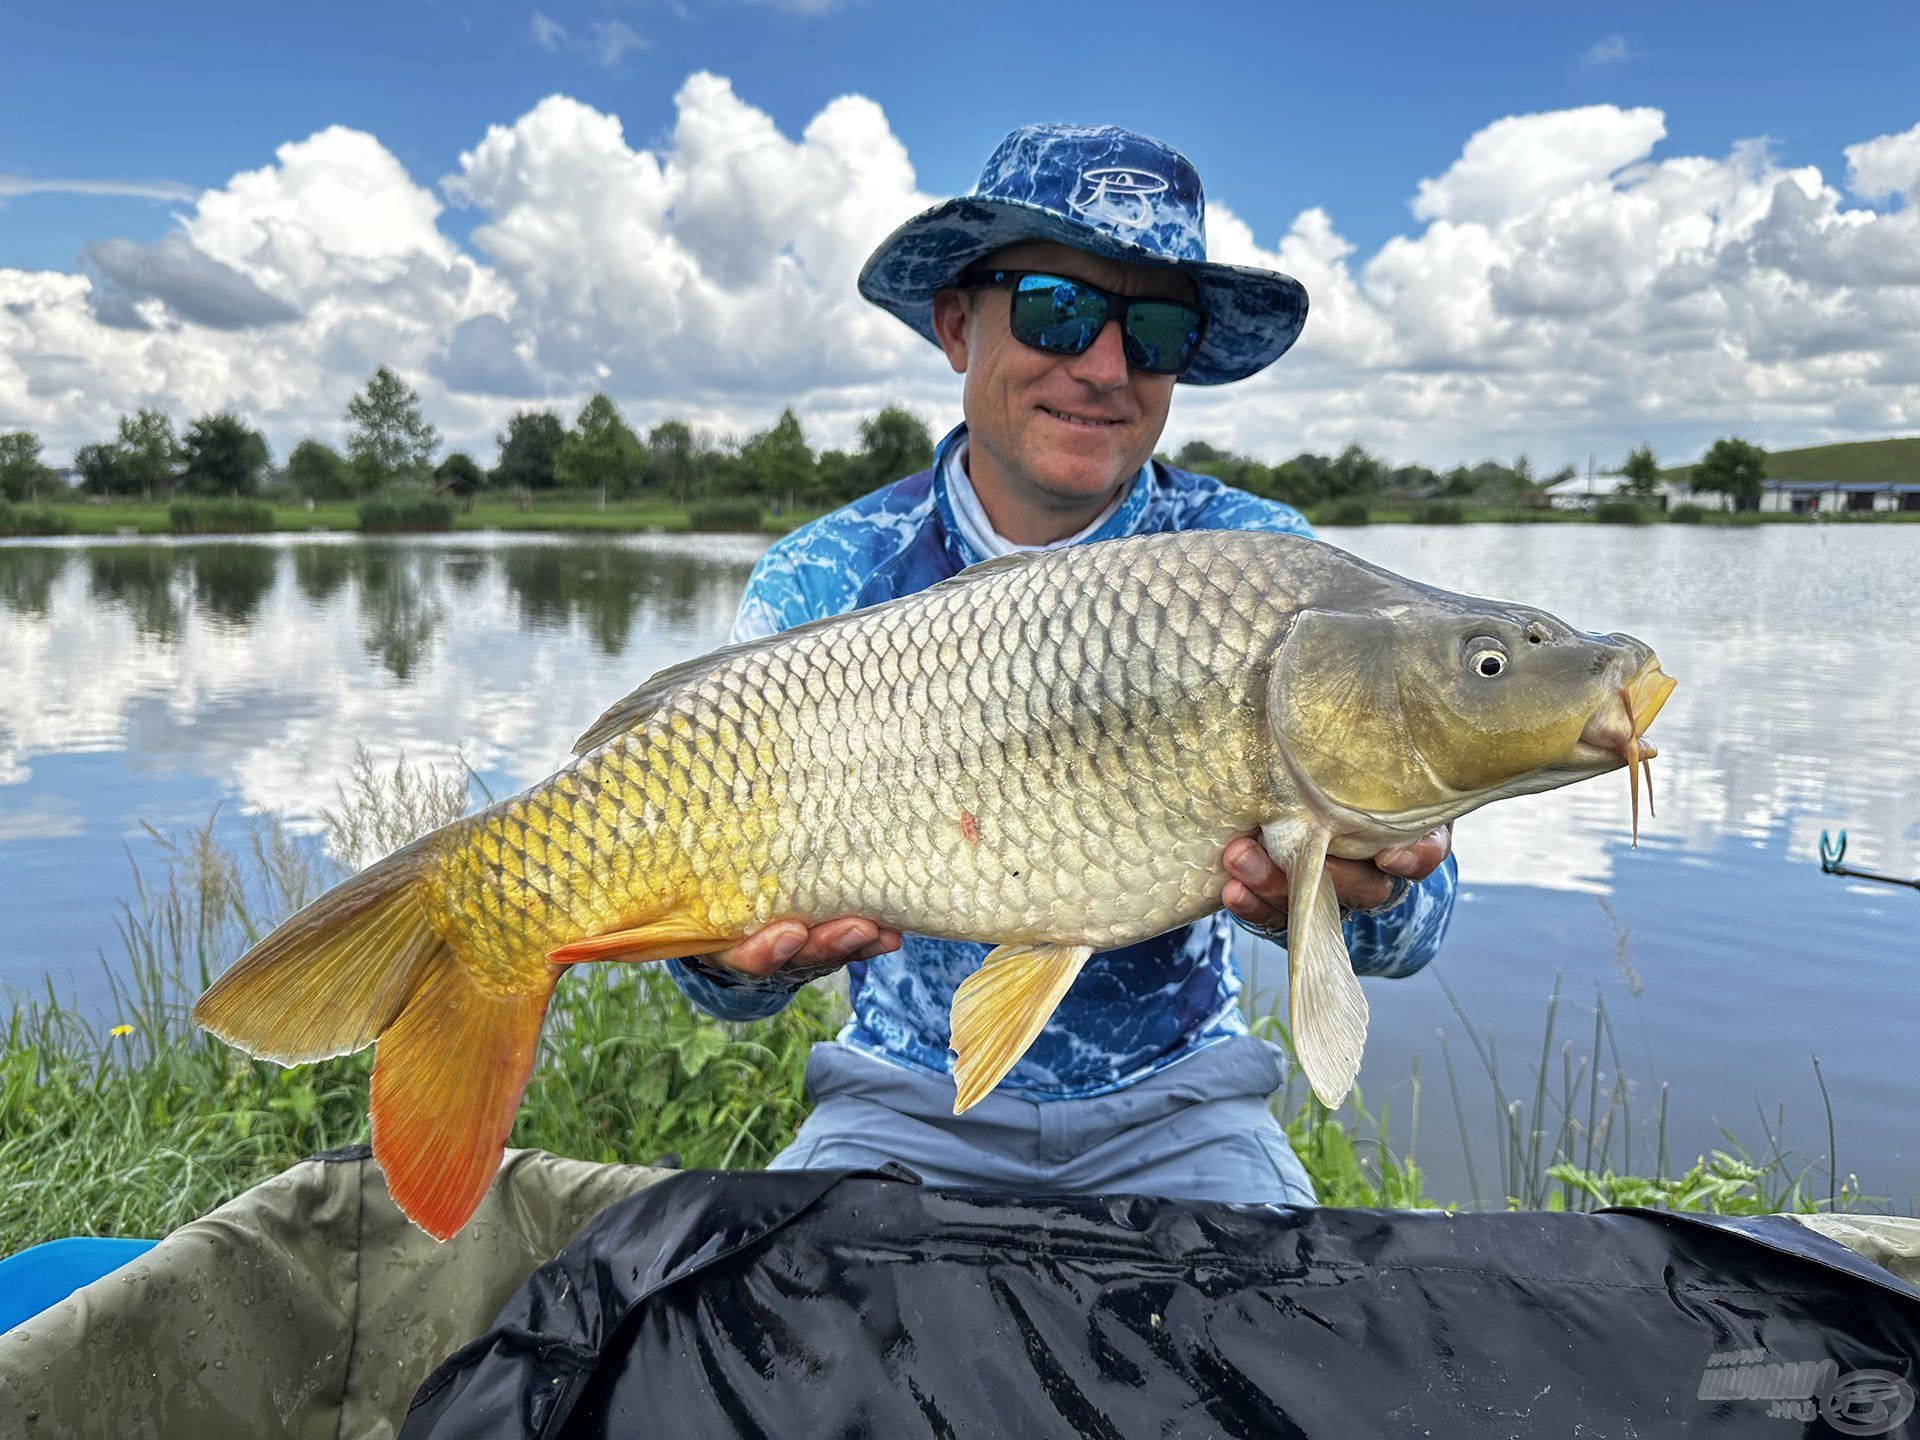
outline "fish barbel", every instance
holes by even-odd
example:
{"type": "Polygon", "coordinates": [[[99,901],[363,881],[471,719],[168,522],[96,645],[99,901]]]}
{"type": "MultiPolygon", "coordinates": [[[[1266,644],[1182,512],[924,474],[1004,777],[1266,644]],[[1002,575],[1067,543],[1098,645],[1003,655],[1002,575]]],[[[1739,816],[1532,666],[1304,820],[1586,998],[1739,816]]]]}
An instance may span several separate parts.
{"type": "Polygon", "coordinates": [[[1289,1013],[1297,1055],[1317,1095],[1337,1107],[1357,1074],[1368,1015],[1322,866],[1326,856],[1368,857],[1487,802],[1626,767],[1635,776],[1654,751],[1641,737],[1673,686],[1646,645],[1627,636],[1589,636],[1538,610],[1431,589],[1299,536],[1191,531],[991,559],[920,593],[709,654],[662,672],[601,716],[566,767],[523,793],[426,835],[325,894],[250,949],[195,1005],[195,1021],[255,1055],[295,1064],[378,1044],[371,1099],[374,1152],[403,1211],[441,1239],[464,1225],[492,1178],[534,1060],[537,1037],[556,979],[572,963],[708,954],[783,916],[811,922],[857,913],[899,930],[997,945],[951,1003],[957,1114],[989,1092],[1027,1049],[1093,952],[1140,942],[1219,908],[1228,842],[1255,833],[1289,874],[1289,1013]]]}

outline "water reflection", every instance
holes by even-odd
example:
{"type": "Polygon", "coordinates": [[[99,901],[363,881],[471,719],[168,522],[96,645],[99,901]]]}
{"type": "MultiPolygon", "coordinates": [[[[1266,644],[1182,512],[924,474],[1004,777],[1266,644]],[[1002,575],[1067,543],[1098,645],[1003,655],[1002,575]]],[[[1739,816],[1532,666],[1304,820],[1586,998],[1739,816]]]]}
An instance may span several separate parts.
{"type": "Polygon", "coordinates": [[[711,563],[689,554],[643,556],[626,547],[588,542],[565,547],[519,548],[502,555],[502,572],[506,585],[519,602],[524,624],[530,629],[562,628],[578,620],[605,654],[614,655],[628,648],[633,619],[643,606],[670,627],[688,624],[710,579],[711,563]]]}
{"type": "Polygon", "coordinates": [[[179,579],[186,562],[186,552],[169,547],[141,545],[88,550],[85,555],[89,599],[100,606],[115,606],[131,617],[138,634],[164,643],[178,638],[185,624],[186,606],[179,579]]]}
{"type": "MultiPolygon", "coordinates": [[[[1866,895],[1817,873],[1812,846],[1821,827],[1849,827],[1850,857],[1873,869],[1920,874],[1920,649],[1910,627],[1920,533],[1904,526],[1739,531],[1371,527],[1328,536],[1367,558],[1433,584],[1538,603],[1586,629],[1633,631],[1655,644],[1680,685],[1655,727],[1660,808],[1629,850],[1623,776],[1502,803],[1464,818],[1457,833],[1466,897],[1442,963],[1474,1015],[1501,1029],[1503,1051],[1537,1053],[1540,1007],[1556,966],[1628,996],[1615,935],[1630,934],[1645,1023],[1634,1045],[1680,1096],[1751,1094],[1754,1054],[1802,1072],[1809,1049],[1829,1064],[1858,1161],[1911,1153],[1910,1026],[1920,999],[1920,896],[1866,895]]],[[[364,743],[382,760],[446,761],[463,751],[497,795],[546,776],[605,705],[655,670],[722,643],[758,542],[736,538],[642,537],[572,541],[463,535],[417,542],[278,537],[250,543],[0,544],[0,982],[27,986],[116,949],[112,902],[127,889],[121,842],[144,819],[166,826],[269,807],[310,825],[364,743]]],[[[1449,1014],[1432,980],[1374,986],[1377,1035],[1367,1073],[1388,1078],[1449,1014]]],[[[1750,1134],[1751,1107],[1693,1114],[1700,1145],[1715,1144],[1714,1118],[1750,1134]]]]}
{"type": "Polygon", "coordinates": [[[201,613],[232,626],[246,627],[254,620],[267,593],[274,587],[279,569],[280,551],[255,544],[225,544],[196,547],[188,551],[195,604],[201,613]]]}
{"type": "Polygon", "coordinates": [[[356,547],[340,543],[310,543],[297,546],[291,552],[295,584],[308,600],[319,603],[329,600],[347,581],[354,565],[356,547]]]}
{"type": "Polygon", "coordinates": [[[62,550],[47,548],[14,548],[0,545],[0,606],[15,614],[38,617],[46,614],[53,585],[69,562],[70,555],[62,550]]]}
{"type": "Polygon", "coordinates": [[[436,631],[445,614],[433,572],[437,567],[437,557],[387,544],[357,551],[355,567],[359,590],[360,629],[368,651],[399,681],[408,681],[430,648],[436,631]]]}

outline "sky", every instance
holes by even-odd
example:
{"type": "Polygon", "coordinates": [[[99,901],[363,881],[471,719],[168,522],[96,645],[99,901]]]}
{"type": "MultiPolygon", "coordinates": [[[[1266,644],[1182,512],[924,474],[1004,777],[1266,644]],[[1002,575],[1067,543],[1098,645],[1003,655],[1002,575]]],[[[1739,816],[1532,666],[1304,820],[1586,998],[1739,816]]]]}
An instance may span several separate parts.
{"type": "Polygon", "coordinates": [[[1603,469],[1641,440],[1677,463],[1726,433],[1774,447],[1920,431],[1920,15],[1907,4],[1506,6],[896,3],[880,0],[544,0],[539,4],[39,5],[0,2],[0,427],[36,430],[55,464],[141,404],[189,415],[229,406],[264,428],[279,455],[305,434],[340,441],[346,400],[382,362],[412,380],[447,440],[481,452],[515,408],[574,409],[603,387],[637,426],[680,415],[717,434],[748,434],[792,403],[817,445],[848,444],[861,416],[897,399],[941,430],[959,417],[959,383],[933,348],[856,296],[852,280],[875,243],[919,208],[968,189],[999,137],[1040,118],[1123,124],[1167,139],[1194,159],[1207,186],[1213,258],[1286,270],[1308,285],[1313,310],[1296,349],[1250,381],[1178,392],[1166,441],[1203,438],[1273,459],[1360,441],[1393,459],[1442,466],[1527,452],[1541,472],[1594,457],[1603,469]]]}

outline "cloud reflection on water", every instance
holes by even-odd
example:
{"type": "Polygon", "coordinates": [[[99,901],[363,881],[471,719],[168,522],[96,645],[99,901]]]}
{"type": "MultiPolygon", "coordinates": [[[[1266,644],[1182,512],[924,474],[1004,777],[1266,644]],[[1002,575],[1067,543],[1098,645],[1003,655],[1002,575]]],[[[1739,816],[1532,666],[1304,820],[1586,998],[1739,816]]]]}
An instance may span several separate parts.
{"type": "MultiPolygon", "coordinates": [[[[1911,1016],[1920,999],[1920,897],[1819,877],[1813,848],[1821,828],[1848,828],[1851,861],[1901,874],[1920,873],[1920,653],[1911,618],[1920,575],[1920,530],[1831,524],[1817,528],[1375,527],[1328,534],[1363,557],[1427,582],[1539,604],[1582,628],[1629,631],[1653,643],[1680,685],[1654,727],[1659,807],[1630,851],[1624,775],[1502,803],[1464,818],[1457,834],[1466,899],[1440,964],[1476,1019],[1537,1048],[1542,1001],[1555,973],[1630,998],[1615,938],[1629,935],[1635,1046],[1696,1099],[1675,1122],[1714,1144],[1717,1117],[1740,1126],[1775,1067],[1801,1077],[1809,1050],[1823,1054],[1863,1173],[1878,1156],[1906,1156],[1882,1185],[1912,1184],[1910,1058],[1911,1016]]],[[[724,537],[536,538],[473,535],[404,542],[315,536],[243,542],[0,544],[0,934],[0,981],[31,985],[66,964],[81,981],[95,948],[114,954],[113,902],[129,890],[120,844],[139,822],[199,824],[218,802],[281,812],[312,829],[359,747],[441,765],[463,752],[498,795],[544,777],[603,708],[653,671],[722,642],[759,541],[724,537]]],[[[1432,975],[1373,987],[1376,1029],[1368,1076],[1405,1077],[1410,1054],[1451,1018],[1432,975]]]]}

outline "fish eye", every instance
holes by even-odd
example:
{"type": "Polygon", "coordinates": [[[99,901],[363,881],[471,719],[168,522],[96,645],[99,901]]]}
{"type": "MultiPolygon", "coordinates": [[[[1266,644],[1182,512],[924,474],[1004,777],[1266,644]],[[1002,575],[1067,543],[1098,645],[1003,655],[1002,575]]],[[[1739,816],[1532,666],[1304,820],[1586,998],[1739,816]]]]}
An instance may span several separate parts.
{"type": "Polygon", "coordinates": [[[1467,643],[1467,666],[1473,673],[1484,678],[1497,678],[1506,671],[1509,662],[1504,648],[1496,641],[1488,637],[1477,637],[1467,643]]]}

